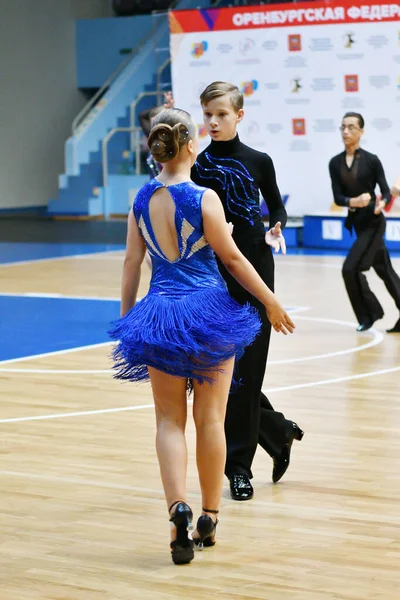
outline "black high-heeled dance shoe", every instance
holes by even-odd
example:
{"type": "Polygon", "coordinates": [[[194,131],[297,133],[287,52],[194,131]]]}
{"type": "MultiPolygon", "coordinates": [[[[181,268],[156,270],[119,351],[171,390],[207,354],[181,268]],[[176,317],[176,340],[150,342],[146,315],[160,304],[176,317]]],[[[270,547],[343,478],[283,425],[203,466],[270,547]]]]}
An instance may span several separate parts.
{"type": "MultiPolygon", "coordinates": [[[[218,519],[214,522],[212,518],[208,515],[203,514],[198,518],[196,529],[199,537],[192,538],[194,542],[200,551],[205,547],[209,547],[214,546],[216,542],[215,537],[216,528],[218,523],[218,519]]],[[[217,514],[220,512],[217,510],[211,510],[202,508],[203,512],[217,514]]]]}
{"type": "Polygon", "coordinates": [[[193,529],[192,524],[193,514],[191,509],[184,501],[176,501],[169,507],[169,513],[171,513],[171,509],[176,506],[174,513],[171,516],[169,520],[175,525],[177,533],[176,539],[170,544],[172,560],[176,565],[187,564],[193,560],[194,556],[194,544],[193,540],[189,538],[188,533],[189,530],[193,529]]]}

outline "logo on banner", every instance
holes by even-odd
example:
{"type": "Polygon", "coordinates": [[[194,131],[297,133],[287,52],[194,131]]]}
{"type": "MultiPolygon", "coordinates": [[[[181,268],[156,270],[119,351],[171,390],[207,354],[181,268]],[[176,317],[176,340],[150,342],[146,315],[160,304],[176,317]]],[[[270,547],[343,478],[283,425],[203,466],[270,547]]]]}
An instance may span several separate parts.
{"type": "Polygon", "coordinates": [[[219,9],[213,9],[209,10],[200,10],[199,12],[201,16],[205,22],[208,27],[209,30],[213,30],[216,22],[218,18],[220,11],[219,9]]]}
{"type": "Polygon", "coordinates": [[[291,92],[294,93],[299,93],[300,89],[302,89],[303,86],[301,84],[301,78],[295,78],[290,81],[291,86],[291,92]]]}
{"type": "Polygon", "coordinates": [[[355,43],[355,38],[354,40],[355,35],[353,32],[349,32],[345,34],[344,33],[343,39],[345,48],[351,49],[354,43],[355,43]]]}
{"type": "Polygon", "coordinates": [[[289,51],[293,52],[297,51],[301,51],[302,47],[301,46],[301,35],[299,34],[290,34],[292,35],[288,35],[288,47],[289,51]]]}
{"type": "Polygon", "coordinates": [[[208,49],[208,43],[205,41],[204,41],[197,43],[193,43],[192,46],[191,53],[194,58],[199,58],[203,56],[208,49]]]}
{"type": "Polygon", "coordinates": [[[199,124],[197,125],[199,138],[204,138],[207,136],[207,132],[206,128],[204,124],[199,124]]]}
{"type": "Polygon", "coordinates": [[[247,97],[252,95],[258,88],[258,81],[256,80],[251,80],[253,81],[242,82],[241,85],[241,91],[243,95],[247,97]]]}
{"type": "Polygon", "coordinates": [[[292,125],[293,135],[299,136],[307,134],[306,133],[306,126],[305,119],[303,118],[294,118],[296,119],[292,119],[292,125]]]}
{"type": "Polygon", "coordinates": [[[239,50],[241,54],[245,56],[249,54],[255,47],[255,42],[251,38],[247,38],[243,40],[242,40],[239,45],[239,50]]]}
{"type": "Polygon", "coordinates": [[[345,75],[345,91],[348,92],[358,92],[359,90],[358,75],[345,75]]]}
{"type": "Polygon", "coordinates": [[[248,137],[253,137],[257,135],[259,133],[260,129],[259,125],[256,121],[252,121],[248,124],[246,132],[248,137]]]}

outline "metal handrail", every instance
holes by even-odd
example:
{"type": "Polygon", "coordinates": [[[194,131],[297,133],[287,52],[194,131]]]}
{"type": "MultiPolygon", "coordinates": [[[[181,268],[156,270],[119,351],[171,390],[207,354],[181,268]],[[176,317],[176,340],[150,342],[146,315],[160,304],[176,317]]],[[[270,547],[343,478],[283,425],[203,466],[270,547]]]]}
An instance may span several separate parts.
{"type": "MultiPolygon", "coordinates": [[[[141,131],[141,127],[118,127],[111,130],[105,137],[102,142],[102,162],[103,184],[105,188],[108,184],[108,144],[112,137],[118,132],[126,132],[141,131]]],[[[140,174],[140,144],[137,143],[135,161],[136,159],[136,172],[140,174]]]]}
{"type": "MultiPolygon", "coordinates": [[[[160,90],[149,92],[143,92],[139,94],[136,98],[130,105],[130,125],[133,129],[135,122],[135,113],[137,105],[142,98],[151,96],[155,96],[159,99],[159,103],[161,103],[160,97],[164,93],[160,90]]],[[[134,141],[133,136],[131,136],[130,150],[133,150],[133,143],[134,141]]]]}
{"type": "Polygon", "coordinates": [[[129,55],[119,66],[106,81],[100,89],[96,93],[88,102],[78,114],[74,119],[72,123],[72,135],[75,135],[79,126],[83,121],[97,102],[98,99],[104,94],[106,90],[117,77],[119,74],[132,59],[133,50],[129,55]]]}
{"type": "Polygon", "coordinates": [[[171,58],[167,58],[160,66],[157,70],[156,80],[157,82],[157,90],[159,91],[161,88],[161,75],[164,70],[171,62],[171,58]]]}
{"type": "MultiPolygon", "coordinates": [[[[103,182],[103,186],[108,186],[108,144],[111,138],[118,132],[131,132],[130,141],[130,149],[131,151],[135,150],[135,165],[136,174],[140,174],[140,146],[138,143],[138,138],[137,133],[141,131],[141,127],[135,126],[135,114],[136,108],[140,100],[145,97],[156,96],[159,98],[164,93],[158,89],[159,90],[148,92],[141,92],[130,105],[130,127],[121,127],[113,128],[105,137],[102,142],[102,160],[103,182]]],[[[161,66],[159,71],[163,70],[167,65],[169,61],[165,61],[161,66]]]]}
{"type": "Polygon", "coordinates": [[[88,102],[74,119],[72,125],[72,135],[74,136],[79,126],[95,105],[100,97],[104,94],[106,90],[117,77],[120,73],[139,52],[147,41],[152,38],[161,23],[156,21],[152,27],[132,51],[129,55],[118,67],[96,93],[88,102]]]}

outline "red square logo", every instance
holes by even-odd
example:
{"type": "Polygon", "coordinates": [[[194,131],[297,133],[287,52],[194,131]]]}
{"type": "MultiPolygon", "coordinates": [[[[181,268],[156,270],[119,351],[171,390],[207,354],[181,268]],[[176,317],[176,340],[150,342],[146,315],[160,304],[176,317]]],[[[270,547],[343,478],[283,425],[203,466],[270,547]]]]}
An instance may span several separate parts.
{"type": "Polygon", "coordinates": [[[297,119],[292,119],[292,123],[293,135],[297,135],[297,136],[306,134],[306,126],[305,119],[303,118],[295,118],[297,119]]]}
{"type": "Polygon", "coordinates": [[[301,46],[301,35],[299,34],[294,34],[292,35],[288,35],[288,45],[289,51],[293,52],[297,51],[301,51],[302,47],[301,46]]]}
{"type": "Polygon", "coordinates": [[[345,88],[346,92],[358,92],[359,90],[358,75],[345,75],[345,88]]]}

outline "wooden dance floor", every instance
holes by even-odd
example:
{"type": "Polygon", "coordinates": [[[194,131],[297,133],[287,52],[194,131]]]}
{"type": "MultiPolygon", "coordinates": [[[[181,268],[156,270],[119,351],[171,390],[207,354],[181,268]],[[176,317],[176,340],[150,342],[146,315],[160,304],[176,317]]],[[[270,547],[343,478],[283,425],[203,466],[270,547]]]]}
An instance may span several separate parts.
{"type": "MultiPolygon", "coordinates": [[[[290,468],[279,484],[271,483],[272,461],[259,450],[254,463],[254,500],[242,503],[232,501],[225,484],[216,546],[198,553],[188,566],[174,567],[169,556],[169,526],[154,447],[155,426],[150,386],[123,384],[112,380],[106,331],[108,321],[117,316],[122,251],[0,263],[1,296],[0,417],[1,452],[0,479],[0,600],[205,600],[398,600],[400,590],[400,336],[384,334],[399,317],[394,304],[374,272],[368,277],[385,309],[386,316],[371,331],[359,335],[341,278],[342,257],[289,255],[277,258],[277,292],[291,310],[298,329],[290,338],[274,334],[264,388],[276,409],[295,421],[306,431],[302,443],[294,443],[290,468]]],[[[188,498],[197,519],[201,506],[195,467],[193,424],[190,417],[188,427],[189,454],[188,498]]],[[[150,274],[145,267],[139,295],[145,294],[150,274]]],[[[400,258],[393,263],[400,272],[400,258]]]]}

